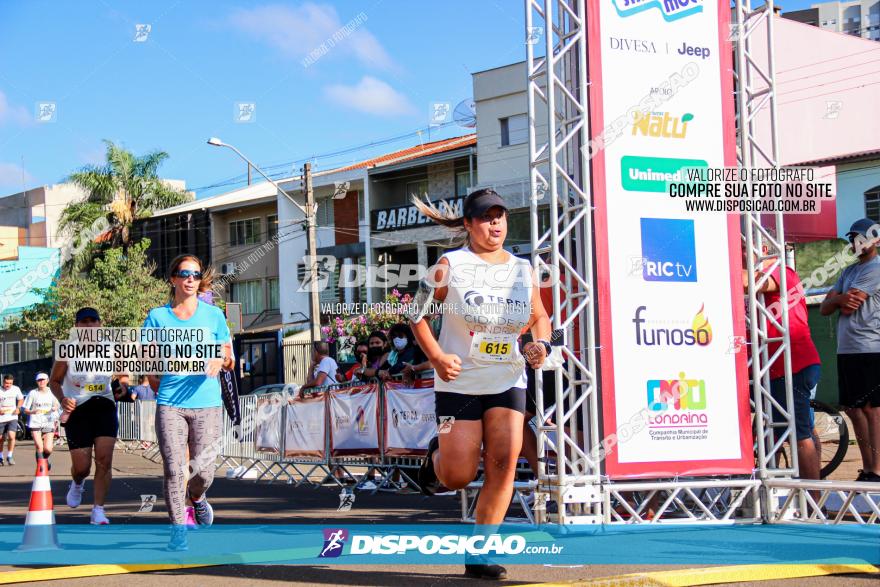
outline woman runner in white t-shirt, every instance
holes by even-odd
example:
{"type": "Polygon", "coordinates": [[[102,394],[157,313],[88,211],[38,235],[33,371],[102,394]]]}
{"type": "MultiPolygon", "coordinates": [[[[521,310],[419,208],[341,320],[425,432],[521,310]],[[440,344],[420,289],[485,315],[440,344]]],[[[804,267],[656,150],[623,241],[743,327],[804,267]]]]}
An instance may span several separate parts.
{"type": "MultiPolygon", "coordinates": [[[[450,489],[464,488],[475,478],[483,451],[484,481],[476,509],[476,524],[495,525],[502,523],[511,500],[517,459],[521,449],[525,406],[526,380],[524,369],[526,361],[535,369],[540,368],[549,352],[550,322],[534,283],[530,262],[515,257],[503,249],[507,231],[507,208],[502,198],[490,189],[474,191],[464,201],[463,216],[457,217],[422,201],[414,202],[423,215],[457,232],[466,246],[443,255],[427,281],[435,287],[433,299],[444,304],[439,342],[434,336],[427,320],[414,317],[413,332],[435,370],[436,413],[441,431],[429,444],[428,453],[419,473],[419,483],[426,494],[432,494],[441,484],[450,489]],[[520,353],[518,338],[523,328],[529,328],[535,341],[526,344],[520,353]]],[[[466,576],[497,579],[506,577],[505,568],[477,559],[482,564],[466,564],[466,576]]]]}

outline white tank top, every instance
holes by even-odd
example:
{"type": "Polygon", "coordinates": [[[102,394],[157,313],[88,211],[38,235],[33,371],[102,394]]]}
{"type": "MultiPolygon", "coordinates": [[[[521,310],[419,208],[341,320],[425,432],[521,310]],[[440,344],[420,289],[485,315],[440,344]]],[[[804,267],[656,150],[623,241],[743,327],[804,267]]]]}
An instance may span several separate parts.
{"type": "Polygon", "coordinates": [[[69,368],[62,382],[62,390],[65,397],[75,399],[78,405],[82,404],[93,397],[105,397],[111,400],[115,400],[113,394],[111,387],[111,377],[107,375],[81,374],[72,374],[69,368]]]}
{"type": "Polygon", "coordinates": [[[453,381],[447,382],[435,377],[435,390],[472,395],[486,395],[500,393],[514,387],[526,388],[525,362],[519,350],[517,338],[530,319],[532,287],[530,262],[511,255],[508,261],[502,264],[491,264],[477,256],[468,247],[443,254],[451,266],[440,334],[438,342],[444,353],[457,354],[461,359],[461,374],[453,381]]]}

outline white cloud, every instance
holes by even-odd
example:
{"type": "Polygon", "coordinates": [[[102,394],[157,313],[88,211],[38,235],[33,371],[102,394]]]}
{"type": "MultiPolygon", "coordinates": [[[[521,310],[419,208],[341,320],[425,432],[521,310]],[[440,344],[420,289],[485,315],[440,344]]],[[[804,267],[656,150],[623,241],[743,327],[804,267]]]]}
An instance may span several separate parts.
{"type": "Polygon", "coordinates": [[[2,191],[6,192],[10,188],[20,192],[23,182],[26,186],[32,183],[34,179],[32,175],[26,171],[22,172],[22,168],[19,164],[0,162],[0,187],[7,188],[2,191]]]}
{"type": "Polygon", "coordinates": [[[333,6],[326,4],[305,3],[298,7],[279,5],[268,5],[251,9],[240,9],[233,12],[228,21],[235,28],[274,47],[287,56],[300,61],[325,44],[326,54],[338,53],[355,56],[363,65],[384,69],[394,68],[394,62],[376,38],[368,31],[363,18],[358,19],[359,13],[353,14],[343,22],[333,6]],[[347,31],[341,29],[350,23],[347,31]]]}
{"type": "Polygon", "coordinates": [[[9,123],[24,126],[34,121],[29,113],[24,107],[11,105],[4,93],[0,90],[0,125],[9,123]]]}
{"type": "Polygon", "coordinates": [[[411,115],[417,111],[404,95],[398,92],[386,83],[370,76],[365,76],[355,85],[337,84],[325,87],[324,92],[328,97],[342,106],[371,114],[383,116],[392,116],[411,115]]]}

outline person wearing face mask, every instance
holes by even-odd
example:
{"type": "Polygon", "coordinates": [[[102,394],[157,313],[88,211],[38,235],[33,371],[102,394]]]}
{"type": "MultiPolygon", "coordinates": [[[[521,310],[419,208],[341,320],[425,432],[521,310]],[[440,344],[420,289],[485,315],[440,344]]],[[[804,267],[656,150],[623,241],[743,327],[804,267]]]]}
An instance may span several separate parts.
{"type": "Polygon", "coordinates": [[[367,342],[367,348],[366,365],[355,371],[355,375],[365,381],[378,376],[380,367],[384,364],[388,356],[387,345],[387,336],[381,331],[377,330],[370,333],[367,342]]]}
{"type": "Polygon", "coordinates": [[[404,370],[408,368],[411,370],[413,365],[425,363],[427,358],[421,348],[417,346],[412,332],[409,326],[403,323],[399,323],[392,326],[389,330],[389,335],[392,345],[392,350],[379,370],[378,377],[384,381],[395,375],[403,374],[404,370]]]}

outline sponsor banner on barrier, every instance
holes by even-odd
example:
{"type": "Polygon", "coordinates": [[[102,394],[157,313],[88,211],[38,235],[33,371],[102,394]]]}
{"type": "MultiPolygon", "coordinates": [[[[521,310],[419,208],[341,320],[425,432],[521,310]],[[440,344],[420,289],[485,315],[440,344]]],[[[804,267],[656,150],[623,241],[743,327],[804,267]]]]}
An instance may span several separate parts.
{"type": "Polygon", "coordinates": [[[327,392],[316,392],[305,398],[299,397],[290,399],[287,408],[287,415],[285,435],[284,453],[285,457],[312,457],[323,459],[326,453],[325,441],[327,409],[327,392]]]}
{"type": "Polygon", "coordinates": [[[421,456],[426,454],[428,443],[437,433],[433,380],[416,380],[412,387],[404,383],[392,382],[384,384],[385,408],[384,454],[390,456],[421,456]]]}
{"type": "MultiPolygon", "coordinates": [[[[109,564],[214,564],[373,565],[414,565],[463,564],[468,556],[482,556],[504,565],[561,565],[614,564],[699,565],[824,563],[845,564],[880,564],[880,529],[875,526],[769,525],[727,526],[666,525],[636,526],[531,526],[523,524],[499,526],[476,526],[467,524],[349,525],[282,524],[262,525],[217,524],[188,534],[189,551],[172,553],[165,550],[171,530],[168,525],[129,524],[98,527],[80,524],[56,526],[61,549],[51,552],[52,565],[82,565],[87,551],[89,560],[109,564]]],[[[21,566],[46,565],[46,552],[16,552],[22,533],[21,525],[0,525],[0,564],[21,566]]]]}
{"type": "Polygon", "coordinates": [[[379,392],[377,384],[372,383],[329,392],[330,441],[331,456],[367,456],[378,455],[380,451],[379,436],[379,392]]]}
{"type": "Polygon", "coordinates": [[[690,475],[751,473],[753,462],[745,353],[729,353],[729,341],[745,335],[738,215],[686,213],[667,196],[668,182],[682,181],[688,170],[735,165],[731,48],[728,38],[729,7],[724,2],[625,2],[621,0],[602,0],[589,4],[591,118],[594,148],[605,125],[622,122],[614,138],[593,151],[592,179],[594,188],[603,412],[603,451],[605,471],[611,478],[651,478],[690,475]]]}
{"type": "Polygon", "coordinates": [[[258,396],[256,421],[254,437],[255,447],[257,451],[275,454],[279,454],[281,450],[282,410],[278,408],[282,406],[282,398],[280,394],[269,394],[262,396],[258,396]]]}

